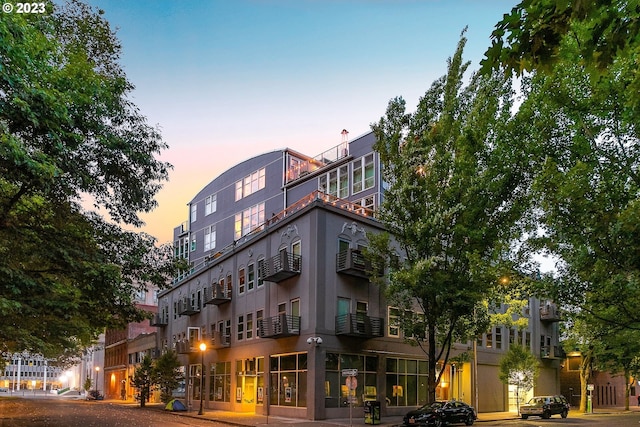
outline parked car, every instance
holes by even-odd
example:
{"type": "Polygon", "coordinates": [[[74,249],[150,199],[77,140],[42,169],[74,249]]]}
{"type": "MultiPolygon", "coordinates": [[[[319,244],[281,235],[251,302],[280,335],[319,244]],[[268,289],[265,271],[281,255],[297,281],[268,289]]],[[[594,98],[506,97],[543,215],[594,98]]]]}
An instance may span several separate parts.
{"type": "Polygon", "coordinates": [[[520,406],[520,414],[522,419],[526,419],[530,416],[539,416],[546,419],[556,414],[560,414],[562,418],[567,418],[570,406],[565,397],[560,395],[556,395],[554,396],[537,396],[530,399],[527,404],[520,406]]]}
{"type": "Polygon", "coordinates": [[[5,392],[5,393],[9,391],[7,390],[9,389],[0,387],[0,392],[5,392]]]}
{"type": "Polygon", "coordinates": [[[463,423],[469,426],[475,422],[477,415],[474,408],[463,402],[454,400],[448,401],[437,401],[423,406],[406,414],[403,419],[404,426],[431,426],[440,427],[447,424],[459,423],[463,423]]]}

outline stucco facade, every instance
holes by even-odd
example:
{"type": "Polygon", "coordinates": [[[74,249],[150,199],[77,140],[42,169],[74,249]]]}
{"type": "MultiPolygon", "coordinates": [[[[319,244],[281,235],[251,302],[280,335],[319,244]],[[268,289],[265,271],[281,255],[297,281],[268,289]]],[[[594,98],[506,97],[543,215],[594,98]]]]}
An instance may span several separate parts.
{"type": "MultiPolygon", "coordinates": [[[[389,321],[393,314],[380,289],[369,281],[368,268],[359,250],[367,244],[367,233],[381,232],[382,226],[373,216],[384,194],[377,154],[373,151],[374,134],[368,133],[356,139],[343,142],[318,156],[308,157],[288,149],[263,154],[236,165],[206,185],[188,204],[189,220],[174,230],[176,256],[186,258],[193,267],[179,276],[172,288],[159,294],[158,314],[153,323],[158,329],[158,348],[162,351],[174,348],[185,365],[185,398],[189,407],[197,406],[202,397],[206,408],[287,416],[313,420],[349,417],[349,402],[353,402],[353,416],[361,416],[365,400],[381,401],[383,415],[401,414],[425,401],[426,360],[420,348],[405,343],[400,331],[389,321]],[[344,369],[357,369],[356,380],[346,382],[344,369]],[[196,347],[201,341],[208,345],[203,353],[196,347]]],[[[479,411],[504,411],[510,408],[510,390],[498,381],[497,364],[509,345],[528,345],[535,354],[541,354],[542,380],[534,392],[555,393],[559,391],[557,373],[560,357],[547,349],[557,346],[557,320],[540,321],[541,305],[533,299],[525,314],[531,318],[528,330],[511,332],[505,328],[496,328],[477,341],[477,371],[472,363],[444,366],[445,373],[437,391],[439,398],[456,398],[478,406],[479,411]]],[[[472,349],[472,343],[456,343],[453,355],[472,349]]]]}

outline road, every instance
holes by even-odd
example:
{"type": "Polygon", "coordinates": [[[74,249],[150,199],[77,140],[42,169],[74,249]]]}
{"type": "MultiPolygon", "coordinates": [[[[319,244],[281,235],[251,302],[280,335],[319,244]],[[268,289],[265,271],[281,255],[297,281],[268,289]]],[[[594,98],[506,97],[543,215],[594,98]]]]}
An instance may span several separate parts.
{"type": "Polygon", "coordinates": [[[55,398],[26,399],[20,398],[0,398],[0,427],[56,427],[60,426],[71,427],[150,427],[165,426],[170,427],[201,426],[216,427],[229,425],[182,416],[173,413],[150,409],[144,409],[134,406],[120,405],[102,401],[94,402],[73,399],[55,398]]]}
{"type": "MultiPolygon", "coordinates": [[[[133,427],[182,427],[186,426],[229,427],[229,424],[180,415],[151,408],[145,408],[106,401],[88,401],[55,397],[47,397],[43,395],[36,398],[8,397],[0,397],[0,427],[133,427]]],[[[628,427],[640,425],[640,411],[626,412],[613,411],[606,414],[581,414],[573,412],[565,419],[555,416],[547,420],[534,417],[527,420],[515,419],[477,422],[475,426],[482,427],[505,426],[512,427],[628,427]]],[[[326,427],[331,422],[307,422],[289,424],[289,426],[326,427]]],[[[360,427],[366,427],[360,418],[353,425],[360,427]]],[[[271,422],[272,427],[283,426],[283,423],[271,422]]],[[[262,423],[259,427],[267,427],[262,423]]]]}
{"type": "Polygon", "coordinates": [[[597,426],[606,427],[625,427],[638,426],[640,422],[640,412],[614,412],[606,414],[577,414],[564,419],[558,416],[554,416],[549,419],[543,419],[536,417],[532,417],[527,420],[523,420],[519,419],[477,423],[476,426],[481,427],[499,426],[506,427],[587,427],[597,426]]]}

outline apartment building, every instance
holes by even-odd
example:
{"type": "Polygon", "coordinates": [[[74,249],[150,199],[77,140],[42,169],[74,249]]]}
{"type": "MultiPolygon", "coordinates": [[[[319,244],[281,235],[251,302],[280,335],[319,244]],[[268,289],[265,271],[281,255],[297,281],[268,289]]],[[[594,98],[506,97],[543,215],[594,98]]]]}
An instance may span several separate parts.
{"type": "MultiPolygon", "coordinates": [[[[193,408],[203,401],[206,408],[317,420],[362,415],[365,400],[380,401],[383,415],[401,414],[426,401],[426,360],[421,350],[404,342],[404,337],[394,321],[398,310],[388,306],[381,290],[370,282],[367,263],[360,250],[367,245],[367,233],[381,232],[383,226],[375,218],[375,210],[384,195],[378,156],[372,149],[376,137],[371,132],[349,141],[345,130],[339,144],[314,158],[289,149],[268,152],[239,163],[212,180],[188,204],[188,220],[174,230],[175,256],[187,259],[193,267],[176,278],[173,287],[159,294],[158,313],[151,324],[158,328],[158,350],[176,350],[184,364],[186,402],[193,408]]],[[[557,321],[540,321],[541,303],[532,299],[529,309],[530,323],[528,331],[512,331],[496,327],[475,343],[455,344],[454,355],[477,347],[477,361],[439,367],[445,371],[437,392],[441,399],[456,398],[477,405],[480,411],[508,411],[512,392],[498,381],[498,361],[510,344],[527,345],[536,353],[557,347],[557,321]]],[[[535,393],[557,393],[560,353],[542,353],[543,372],[535,393]]]]}

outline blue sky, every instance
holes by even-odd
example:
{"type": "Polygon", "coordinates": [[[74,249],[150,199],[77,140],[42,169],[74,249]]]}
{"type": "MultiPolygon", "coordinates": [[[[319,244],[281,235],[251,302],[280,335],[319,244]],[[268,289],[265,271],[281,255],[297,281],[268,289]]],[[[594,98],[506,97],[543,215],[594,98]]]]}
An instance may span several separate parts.
{"type": "Polygon", "coordinates": [[[89,0],[91,4],[103,9],[122,44],[121,62],[129,80],[136,86],[132,99],[152,124],[158,124],[170,148],[160,158],[175,165],[168,182],[158,196],[159,207],[152,213],[143,217],[147,224],[143,230],[157,237],[162,244],[171,241],[173,228],[187,219],[187,202],[206,184],[229,167],[260,153],[288,147],[310,155],[316,155],[340,143],[342,129],[348,129],[351,138],[365,133],[384,113],[389,99],[403,96],[411,110],[434,80],[445,73],[448,58],[453,54],[463,29],[468,26],[465,56],[474,71],[490,43],[489,36],[495,25],[517,2],[508,0],[296,0],[89,0]]]}

